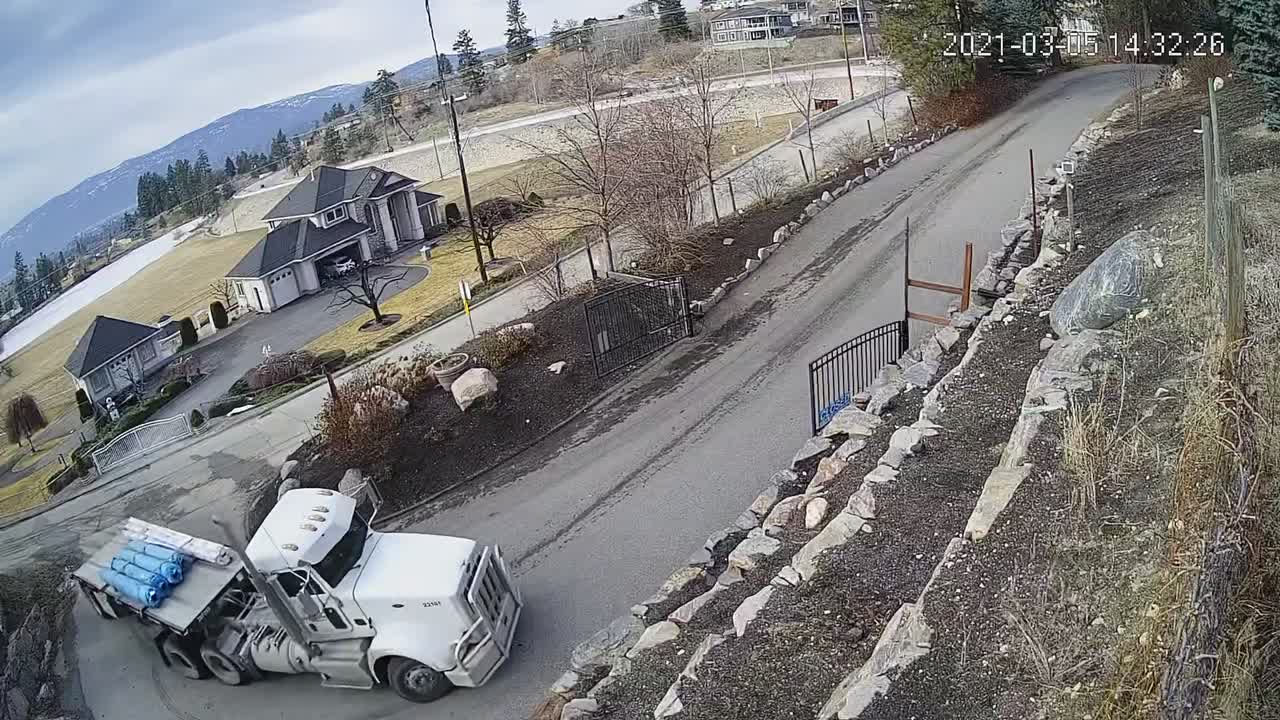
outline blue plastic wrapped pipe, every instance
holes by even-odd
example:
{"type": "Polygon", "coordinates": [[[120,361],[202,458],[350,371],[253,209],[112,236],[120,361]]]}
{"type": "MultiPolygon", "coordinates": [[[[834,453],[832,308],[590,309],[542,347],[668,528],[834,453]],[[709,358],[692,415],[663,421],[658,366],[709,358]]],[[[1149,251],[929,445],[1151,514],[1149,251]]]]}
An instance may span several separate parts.
{"type": "Polygon", "coordinates": [[[126,597],[140,603],[148,608],[158,608],[164,600],[154,587],[137,581],[116,571],[104,568],[99,573],[102,580],[126,597]]]}
{"type": "Polygon", "coordinates": [[[119,551],[116,557],[136,566],[161,576],[171,585],[176,586],[182,582],[184,576],[182,564],[163,560],[159,558],[137,552],[126,548],[119,551]]]}
{"type": "Polygon", "coordinates": [[[158,545],[137,540],[132,540],[125,546],[128,550],[186,567],[190,565],[192,559],[180,552],[158,545]]]}
{"type": "Polygon", "coordinates": [[[149,586],[156,590],[161,598],[167,597],[169,589],[169,584],[162,576],[132,564],[119,557],[114,557],[111,562],[111,569],[138,582],[149,586]]]}

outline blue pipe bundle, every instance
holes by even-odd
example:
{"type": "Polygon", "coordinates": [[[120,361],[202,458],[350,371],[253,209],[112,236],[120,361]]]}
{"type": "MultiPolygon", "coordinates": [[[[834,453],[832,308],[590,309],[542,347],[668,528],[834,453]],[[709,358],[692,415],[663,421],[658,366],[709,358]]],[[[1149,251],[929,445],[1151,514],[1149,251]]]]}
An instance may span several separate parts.
{"type": "Polygon", "coordinates": [[[116,572],[155,589],[162,599],[169,594],[170,584],[160,575],[132,564],[119,557],[114,557],[111,562],[111,569],[116,572]]]}
{"type": "Polygon", "coordinates": [[[101,569],[100,576],[103,581],[125,596],[138,602],[149,608],[158,608],[163,599],[154,587],[138,581],[119,572],[109,569],[101,569]]]}
{"type": "Polygon", "coordinates": [[[161,576],[168,584],[176,586],[182,582],[184,576],[182,564],[164,560],[128,549],[123,549],[115,557],[131,564],[161,576]]]}
{"type": "Polygon", "coordinates": [[[182,553],[156,544],[134,540],[127,543],[126,548],[131,551],[159,559],[166,562],[171,562],[186,567],[191,564],[191,558],[182,553]]]}

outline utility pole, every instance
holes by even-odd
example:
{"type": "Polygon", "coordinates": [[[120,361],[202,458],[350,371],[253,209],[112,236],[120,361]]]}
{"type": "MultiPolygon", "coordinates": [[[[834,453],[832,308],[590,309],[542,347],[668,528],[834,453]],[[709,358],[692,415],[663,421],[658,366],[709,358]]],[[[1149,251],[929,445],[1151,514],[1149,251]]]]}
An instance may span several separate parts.
{"type": "Polygon", "coordinates": [[[851,101],[856,96],[854,86],[847,41],[846,25],[845,21],[844,12],[845,7],[842,3],[837,9],[842,41],[844,58],[845,60],[851,101]]]}
{"type": "Polygon", "coordinates": [[[869,51],[863,12],[862,0],[857,0],[856,7],[857,12],[864,57],[864,65],[869,64],[869,51]]]}
{"type": "MultiPolygon", "coordinates": [[[[488,277],[484,262],[472,204],[462,145],[455,106],[456,101],[464,98],[456,98],[445,90],[444,78],[440,78],[442,104],[448,105],[451,129],[458,161],[459,172],[463,189],[471,236],[482,283],[488,284],[488,277]]],[[[439,55],[430,8],[430,0],[424,0],[434,54],[439,64],[439,55]]]]}

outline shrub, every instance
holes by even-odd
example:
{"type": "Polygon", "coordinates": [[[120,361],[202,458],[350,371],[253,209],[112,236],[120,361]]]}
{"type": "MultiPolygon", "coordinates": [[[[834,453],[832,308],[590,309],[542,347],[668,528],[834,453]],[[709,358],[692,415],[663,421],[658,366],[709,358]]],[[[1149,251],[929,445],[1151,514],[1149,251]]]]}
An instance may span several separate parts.
{"type": "Polygon", "coordinates": [[[1204,57],[1186,57],[1178,64],[1178,68],[1186,78],[1188,90],[1201,94],[1207,94],[1209,81],[1217,77],[1227,78],[1232,72],[1232,61],[1230,56],[1208,56],[1204,57]]]}
{"type": "Polygon", "coordinates": [[[243,405],[247,402],[244,398],[238,397],[230,397],[221,399],[211,404],[208,410],[208,417],[213,418],[222,417],[228,414],[232,410],[243,405]]]}
{"type": "Polygon", "coordinates": [[[495,370],[507,367],[519,357],[536,346],[539,338],[534,330],[515,327],[485,331],[470,343],[471,352],[478,364],[495,370]]]}
{"type": "Polygon", "coordinates": [[[182,347],[190,347],[194,346],[198,343],[199,339],[195,324],[189,316],[181,320],[179,324],[180,330],[182,347]]]}
{"type": "Polygon", "coordinates": [[[170,399],[184,391],[190,387],[189,381],[182,379],[178,379],[168,383],[161,387],[159,394],[166,399],[170,399]]]}
{"type": "Polygon", "coordinates": [[[316,365],[316,356],[306,351],[297,351],[273,356],[248,372],[245,377],[249,389],[257,391],[309,375],[316,365]]]}
{"type": "Polygon", "coordinates": [[[375,390],[385,378],[379,378],[376,371],[367,370],[358,373],[340,386],[338,395],[327,397],[317,419],[317,429],[328,451],[338,463],[349,466],[368,468],[383,466],[388,463],[399,436],[401,417],[390,402],[389,394],[375,390]]]}
{"type": "Polygon", "coordinates": [[[996,74],[972,87],[955,91],[947,95],[924,98],[920,105],[919,117],[924,127],[943,127],[948,125],[971,126],[988,118],[1009,105],[1023,93],[1027,85],[996,74]]]}
{"type": "Polygon", "coordinates": [[[229,324],[229,319],[225,308],[221,301],[215,301],[209,306],[211,319],[213,324],[216,329],[225,329],[229,324]]]}
{"type": "Polygon", "coordinates": [[[315,367],[318,369],[334,369],[341,366],[347,355],[345,351],[341,349],[333,349],[321,353],[315,357],[315,367]]]}
{"type": "Polygon", "coordinates": [[[452,228],[460,224],[462,220],[462,216],[457,204],[455,203],[447,203],[445,210],[445,214],[447,225],[452,228]]]}
{"type": "Polygon", "coordinates": [[[204,416],[198,408],[191,411],[190,420],[190,425],[193,429],[201,427],[206,421],[204,416]]]}
{"type": "Polygon", "coordinates": [[[75,395],[81,421],[85,421],[92,417],[94,413],[92,404],[86,393],[83,389],[77,389],[75,395]]]}

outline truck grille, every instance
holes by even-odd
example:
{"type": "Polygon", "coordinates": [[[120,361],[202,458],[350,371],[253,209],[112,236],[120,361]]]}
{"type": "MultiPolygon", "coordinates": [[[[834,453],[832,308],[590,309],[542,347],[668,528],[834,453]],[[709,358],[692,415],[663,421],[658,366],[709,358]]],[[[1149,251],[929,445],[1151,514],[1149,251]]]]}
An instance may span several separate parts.
{"type": "Polygon", "coordinates": [[[510,589],[494,560],[491,550],[487,548],[476,569],[477,575],[472,582],[468,595],[468,599],[474,609],[486,622],[492,632],[496,631],[501,623],[504,598],[510,594],[510,589]]]}

